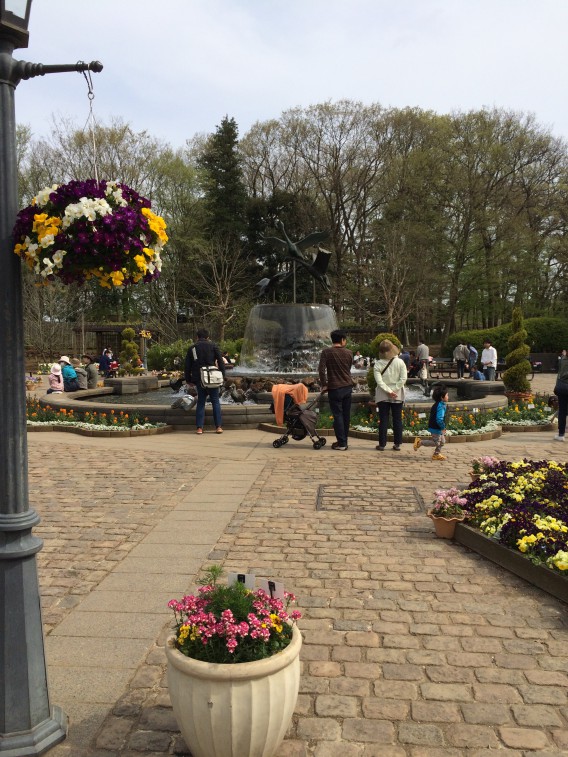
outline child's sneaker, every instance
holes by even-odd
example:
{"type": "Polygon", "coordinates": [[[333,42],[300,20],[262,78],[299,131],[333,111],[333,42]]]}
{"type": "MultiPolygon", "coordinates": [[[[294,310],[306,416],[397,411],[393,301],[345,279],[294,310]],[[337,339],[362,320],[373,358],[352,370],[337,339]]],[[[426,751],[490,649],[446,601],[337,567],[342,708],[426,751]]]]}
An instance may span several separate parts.
{"type": "Polygon", "coordinates": [[[432,456],[432,460],[436,460],[443,461],[447,459],[446,456],[445,456],[440,453],[434,453],[432,456]]]}
{"type": "Polygon", "coordinates": [[[414,441],[413,446],[414,451],[416,451],[420,448],[422,443],[420,438],[418,437],[416,437],[414,441]]]}

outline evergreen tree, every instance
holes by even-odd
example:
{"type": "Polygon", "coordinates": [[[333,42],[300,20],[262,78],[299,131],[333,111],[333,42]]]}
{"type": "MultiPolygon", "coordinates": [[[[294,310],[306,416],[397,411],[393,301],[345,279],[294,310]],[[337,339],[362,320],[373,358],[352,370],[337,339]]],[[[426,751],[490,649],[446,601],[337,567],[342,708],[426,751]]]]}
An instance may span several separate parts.
{"type": "Polygon", "coordinates": [[[238,128],[235,120],[226,116],[218,127],[215,133],[210,136],[203,153],[197,163],[203,171],[204,206],[207,214],[206,229],[209,237],[227,244],[242,243],[247,227],[246,211],[247,207],[247,195],[244,183],[240,156],[238,152],[238,128]]]}

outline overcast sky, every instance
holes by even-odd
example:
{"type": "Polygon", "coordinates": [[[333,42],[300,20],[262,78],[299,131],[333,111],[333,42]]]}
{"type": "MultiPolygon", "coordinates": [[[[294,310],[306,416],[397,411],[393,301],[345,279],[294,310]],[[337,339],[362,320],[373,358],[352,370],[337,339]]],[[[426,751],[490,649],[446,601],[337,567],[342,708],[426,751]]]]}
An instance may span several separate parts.
{"type": "MultiPolygon", "coordinates": [[[[442,113],[491,106],[534,113],[539,123],[557,135],[568,139],[568,100],[566,95],[568,0],[33,0],[29,49],[14,51],[17,58],[46,64],[101,60],[105,71],[94,75],[94,113],[99,122],[107,124],[115,116],[177,147],[197,133],[212,133],[225,115],[236,118],[242,136],[254,122],[278,117],[285,109],[344,98],[396,107],[416,106],[442,113]]],[[[16,121],[29,124],[36,135],[48,133],[51,117],[70,117],[82,129],[89,113],[86,82],[79,73],[49,75],[21,83],[16,92],[16,121]]]]}

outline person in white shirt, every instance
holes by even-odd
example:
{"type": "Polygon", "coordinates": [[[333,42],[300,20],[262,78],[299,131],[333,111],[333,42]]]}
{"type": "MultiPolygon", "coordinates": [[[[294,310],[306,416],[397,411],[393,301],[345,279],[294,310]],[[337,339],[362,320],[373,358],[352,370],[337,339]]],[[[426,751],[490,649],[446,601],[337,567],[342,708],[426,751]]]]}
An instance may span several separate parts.
{"type": "Polygon", "coordinates": [[[481,362],[484,375],[487,381],[494,381],[497,365],[497,351],[491,344],[490,340],[484,340],[484,348],[481,357],[481,362]]]}

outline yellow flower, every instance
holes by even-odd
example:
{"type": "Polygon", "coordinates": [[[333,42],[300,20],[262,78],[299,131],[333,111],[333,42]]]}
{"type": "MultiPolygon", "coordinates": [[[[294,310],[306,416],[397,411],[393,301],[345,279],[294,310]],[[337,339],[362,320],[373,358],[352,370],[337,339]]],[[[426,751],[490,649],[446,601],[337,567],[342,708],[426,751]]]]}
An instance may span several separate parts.
{"type": "Polygon", "coordinates": [[[277,614],[271,614],[270,617],[272,625],[272,626],[278,633],[282,633],[283,628],[281,620],[277,614]]]}
{"type": "Polygon", "coordinates": [[[143,255],[136,255],[135,257],[134,255],[134,260],[141,271],[145,273],[147,269],[147,267],[145,259],[143,255]]]}
{"type": "Polygon", "coordinates": [[[124,281],[124,274],[120,271],[115,271],[111,272],[110,277],[114,286],[118,287],[122,285],[124,281]]]}

